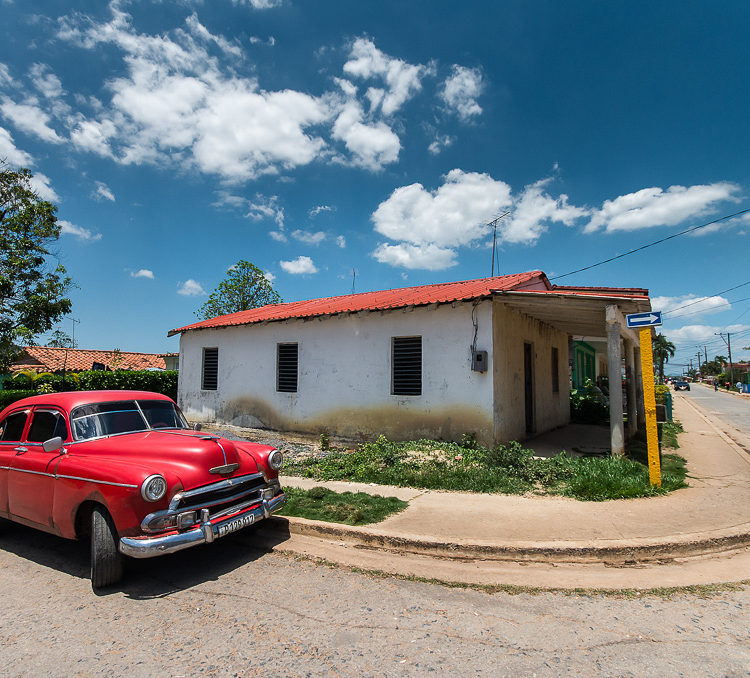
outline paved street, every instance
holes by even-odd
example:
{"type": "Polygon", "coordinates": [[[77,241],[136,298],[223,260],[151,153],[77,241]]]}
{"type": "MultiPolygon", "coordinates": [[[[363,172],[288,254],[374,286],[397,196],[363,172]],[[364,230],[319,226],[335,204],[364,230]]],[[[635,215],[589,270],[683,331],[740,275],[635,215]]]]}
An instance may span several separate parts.
{"type": "Polygon", "coordinates": [[[670,600],[647,596],[630,599],[544,593],[514,595],[448,588],[434,584],[378,578],[252,549],[252,529],[208,546],[159,559],[134,563],[122,588],[102,597],[92,593],[87,577],[87,552],[82,546],[4,522],[1,528],[0,568],[3,573],[3,602],[0,624],[4,676],[90,676],[94,675],[169,676],[341,676],[422,675],[434,672],[502,676],[614,675],[631,676],[698,675],[746,676],[750,663],[750,588],[702,597],[681,594],[670,600]]]}
{"type": "Polygon", "coordinates": [[[693,384],[690,392],[682,391],[678,393],[706,410],[710,415],[719,419],[725,424],[724,431],[737,442],[750,451],[750,397],[742,397],[730,394],[720,389],[716,392],[712,388],[708,388],[699,384],[693,384]]]}

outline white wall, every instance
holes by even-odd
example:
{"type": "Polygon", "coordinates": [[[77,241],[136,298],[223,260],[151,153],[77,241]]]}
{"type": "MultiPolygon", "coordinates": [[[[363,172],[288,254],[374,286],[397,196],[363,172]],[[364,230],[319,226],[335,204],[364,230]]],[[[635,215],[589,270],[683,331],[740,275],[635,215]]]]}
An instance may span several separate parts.
{"type": "Polygon", "coordinates": [[[470,350],[474,336],[471,303],[350,315],[186,332],[180,338],[179,402],[189,419],[278,429],[316,432],[325,430],[353,437],[383,434],[393,439],[424,437],[455,439],[468,432],[476,433],[479,440],[489,444],[493,437],[492,302],[486,300],[476,307],[477,349],[489,351],[489,370],[484,373],[472,372],[470,350]],[[422,335],[423,377],[422,396],[391,396],[391,337],[422,335]],[[299,343],[298,393],[276,392],[276,344],[288,342],[299,343]],[[218,391],[201,391],[202,348],[219,347],[218,391]]]}

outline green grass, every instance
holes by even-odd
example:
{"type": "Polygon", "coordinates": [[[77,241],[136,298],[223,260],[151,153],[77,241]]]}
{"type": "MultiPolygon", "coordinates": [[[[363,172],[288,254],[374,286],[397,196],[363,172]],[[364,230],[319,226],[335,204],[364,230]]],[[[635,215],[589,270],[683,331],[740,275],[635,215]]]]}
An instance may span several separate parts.
{"type": "Polygon", "coordinates": [[[562,495],[590,501],[659,495],[686,485],[684,460],[676,455],[665,455],[661,489],[649,485],[648,470],[640,447],[635,448],[635,458],[576,458],[564,453],[549,459],[535,459],[532,452],[515,442],[493,448],[483,448],[468,440],[463,446],[456,443],[422,440],[410,442],[392,442],[381,436],[376,442],[364,444],[351,451],[335,451],[321,458],[312,458],[295,462],[285,467],[285,473],[322,480],[342,480],[419,488],[509,494],[537,493],[562,495]]]}
{"type": "Polygon", "coordinates": [[[405,509],[409,503],[393,497],[346,492],[338,493],[322,487],[315,487],[309,490],[294,488],[285,488],[287,503],[277,515],[295,516],[315,520],[353,525],[360,525],[378,522],[393,514],[405,509]]]}

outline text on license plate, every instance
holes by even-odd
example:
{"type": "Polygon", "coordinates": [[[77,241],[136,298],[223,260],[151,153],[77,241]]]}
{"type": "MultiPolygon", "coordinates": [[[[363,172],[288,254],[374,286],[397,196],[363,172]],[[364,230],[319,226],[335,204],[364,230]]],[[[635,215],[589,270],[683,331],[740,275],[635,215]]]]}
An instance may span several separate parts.
{"type": "Polygon", "coordinates": [[[217,527],[218,537],[222,537],[251,525],[255,522],[255,516],[251,513],[249,513],[222,524],[217,527]]]}

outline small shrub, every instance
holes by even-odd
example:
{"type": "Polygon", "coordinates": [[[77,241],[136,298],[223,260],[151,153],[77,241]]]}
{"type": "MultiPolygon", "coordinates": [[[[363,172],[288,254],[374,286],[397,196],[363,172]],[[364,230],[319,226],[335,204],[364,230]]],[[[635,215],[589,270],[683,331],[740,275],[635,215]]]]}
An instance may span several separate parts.
{"type": "Polygon", "coordinates": [[[17,389],[15,390],[4,390],[0,391],[0,409],[3,409],[9,405],[17,401],[30,396],[36,395],[36,391],[29,389],[17,389]]]}
{"type": "Polygon", "coordinates": [[[286,488],[287,502],[279,514],[283,515],[303,517],[308,519],[356,525],[379,522],[389,516],[406,508],[408,503],[393,497],[346,492],[339,493],[318,486],[308,490],[293,488],[286,488]]]}
{"type": "Polygon", "coordinates": [[[589,378],[582,388],[572,390],[570,393],[570,402],[571,420],[576,423],[593,424],[598,424],[607,421],[609,417],[609,408],[607,399],[599,388],[598,388],[589,378]]]}
{"type": "Polygon", "coordinates": [[[319,440],[320,449],[323,451],[328,451],[330,448],[330,440],[329,433],[326,431],[320,433],[319,440]]]}

